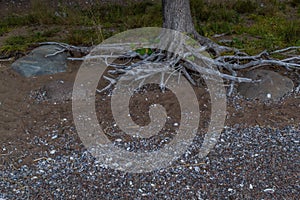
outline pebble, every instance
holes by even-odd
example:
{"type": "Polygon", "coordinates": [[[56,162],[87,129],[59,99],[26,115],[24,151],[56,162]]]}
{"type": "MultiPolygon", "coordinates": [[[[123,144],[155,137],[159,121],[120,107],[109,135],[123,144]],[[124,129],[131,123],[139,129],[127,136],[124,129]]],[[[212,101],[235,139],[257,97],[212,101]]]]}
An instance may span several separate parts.
{"type": "Polygon", "coordinates": [[[50,138],[52,139],[56,139],[58,136],[59,135],[54,135],[50,138]]]}
{"type": "Polygon", "coordinates": [[[49,153],[53,155],[54,154],[56,153],[56,150],[51,150],[49,153]]]}
{"type": "Polygon", "coordinates": [[[274,193],[275,191],[275,190],[271,188],[267,188],[263,190],[265,191],[263,192],[274,193]]]}
{"type": "Polygon", "coordinates": [[[253,189],[253,185],[251,183],[249,186],[249,189],[253,190],[251,189],[253,189]]]}
{"type": "MultiPolygon", "coordinates": [[[[232,199],[242,199],[246,196],[256,199],[269,199],[271,194],[281,199],[297,199],[298,193],[297,175],[295,171],[295,161],[299,152],[298,144],[300,132],[296,127],[287,127],[277,130],[257,126],[244,129],[228,127],[223,131],[214,149],[204,158],[191,157],[187,158],[181,158],[170,167],[149,173],[132,174],[121,171],[113,170],[108,166],[97,160],[85,150],[77,150],[54,152],[51,161],[42,159],[26,166],[15,167],[5,164],[1,166],[0,193],[0,199],[35,199],[38,193],[40,199],[118,199],[122,198],[141,199],[145,196],[150,199],[173,199],[178,196],[184,199],[227,199],[229,192],[232,199]],[[268,186],[271,182],[280,186],[280,191],[268,186]],[[240,184],[247,185],[250,189],[243,189],[240,184]],[[205,163],[205,165],[193,166],[194,163],[205,163]],[[285,177],[290,177],[288,182],[285,177]],[[275,165],[271,166],[273,161],[275,165]]],[[[189,151],[193,152],[202,145],[195,144],[189,151]]],[[[45,143],[39,142],[38,144],[50,148],[45,143]]],[[[40,153],[39,157],[47,156],[40,153]]],[[[2,145],[1,149],[6,148],[2,145]]]]}

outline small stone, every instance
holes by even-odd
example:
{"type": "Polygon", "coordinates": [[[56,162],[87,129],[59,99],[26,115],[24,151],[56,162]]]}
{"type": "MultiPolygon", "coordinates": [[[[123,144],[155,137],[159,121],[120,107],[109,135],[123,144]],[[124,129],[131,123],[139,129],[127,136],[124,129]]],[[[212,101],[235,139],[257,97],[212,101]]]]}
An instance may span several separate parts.
{"type": "Polygon", "coordinates": [[[272,188],[267,188],[263,190],[265,191],[263,192],[273,193],[276,191],[272,188]]]}
{"type": "Polygon", "coordinates": [[[261,80],[260,82],[254,83],[240,83],[238,90],[239,93],[246,98],[253,99],[258,99],[262,101],[273,100],[277,101],[279,100],[290,92],[292,92],[294,88],[294,85],[292,80],[285,76],[280,75],[280,74],[270,70],[253,70],[244,74],[244,77],[249,78],[253,80],[261,80]]]}
{"type": "Polygon", "coordinates": [[[46,57],[49,55],[61,50],[61,47],[57,45],[44,45],[34,49],[30,54],[26,56],[19,59],[12,64],[12,69],[24,76],[26,77],[43,75],[50,74],[55,74],[61,72],[65,72],[67,68],[67,54],[64,52],[60,53],[56,55],[46,57]]]}
{"type": "Polygon", "coordinates": [[[56,150],[51,150],[49,153],[53,155],[54,153],[55,155],[56,150]]]}
{"type": "Polygon", "coordinates": [[[52,139],[56,139],[58,136],[59,135],[54,135],[50,138],[52,139]]]}

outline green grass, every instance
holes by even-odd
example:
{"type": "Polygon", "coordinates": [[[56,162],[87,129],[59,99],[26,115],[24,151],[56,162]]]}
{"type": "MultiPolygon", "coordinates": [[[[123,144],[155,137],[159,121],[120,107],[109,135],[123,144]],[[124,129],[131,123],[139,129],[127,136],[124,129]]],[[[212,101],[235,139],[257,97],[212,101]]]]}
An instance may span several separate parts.
{"type": "MultiPolygon", "coordinates": [[[[63,27],[59,30],[52,29],[47,31],[29,33],[24,36],[13,36],[8,38],[4,45],[0,50],[5,52],[10,51],[25,51],[32,43],[50,40],[54,38],[59,41],[66,42],[75,45],[91,45],[99,43],[112,35],[129,29],[150,26],[162,27],[162,9],[160,0],[152,1],[148,0],[137,3],[130,3],[126,5],[102,4],[97,4],[91,7],[92,8],[76,5],[72,7],[67,6],[63,0],[57,8],[51,8],[48,0],[31,0],[32,6],[31,10],[27,13],[23,14],[12,14],[0,19],[0,36],[6,35],[9,31],[18,27],[29,26],[38,26],[42,25],[63,27]]],[[[272,50],[294,45],[300,45],[300,0],[289,0],[285,2],[277,0],[264,0],[264,5],[259,5],[253,0],[233,0],[224,2],[220,0],[191,0],[191,9],[195,26],[198,32],[205,36],[210,37],[216,34],[227,33],[231,36],[232,41],[230,45],[242,49],[251,54],[257,53],[265,49],[272,50]]]]}
{"type": "Polygon", "coordinates": [[[0,37],[4,35],[4,34],[9,32],[10,30],[8,26],[1,26],[0,29],[0,37]]]}
{"type": "Polygon", "coordinates": [[[243,49],[247,52],[252,54],[257,53],[265,49],[272,50],[288,46],[299,45],[300,41],[300,4],[299,0],[295,0],[283,2],[278,0],[265,0],[263,4],[259,5],[253,1],[249,0],[235,0],[228,2],[222,4],[220,0],[210,4],[203,1],[195,0],[191,0],[191,8],[194,18],[195,25],[198,32],[205,36],[210,37],[215,34],[228,33],[229,35],[233,35],[231,46],[243,49]],[[245,37],[245,35],[251,38],[251,39],[245,37]]]}
{"type": "Polygon", "coordinates": [[[24,36],[20,36],[16,35],[17,36],[11,36],[6,39],[3,46],[1,46],[0,51],[5,54],[8,54],[14,52],[24,52],[32,45],[41,42],[45,41],[50,37],[54,36],[59,30],[60,29],[52,29],[50,30],[41,32],[39,31],[31,32],[24,36]]]}
{"type": "Polygon", "coordinates": [[[256,40],[246,41],[245,44],[246,47],[255,47],[259,51],[266,49],[273,50],[287,46],[299,45],[300,39],[300,20],[296,19],[291,21],[283,17],[277,16],[266,17],[258,15],[253,15],[250,17],[253,21],[251,25],[247,26],[240,26],[240,25],[233,27],[239,35],[240,34],[246,33],[252,36],[257,38],[261,38],[260,40],[256,40]]]}
{"type": "Polygon", "coordinates": [[[11,36],[6,40],[4,45],[1,48],[1,52],[4,53],[17,52],[21,51],[22,52],[26,51],[29,45],[30,44],[28,43],[32,41],[28,41],[24,36],[11,36]]]}

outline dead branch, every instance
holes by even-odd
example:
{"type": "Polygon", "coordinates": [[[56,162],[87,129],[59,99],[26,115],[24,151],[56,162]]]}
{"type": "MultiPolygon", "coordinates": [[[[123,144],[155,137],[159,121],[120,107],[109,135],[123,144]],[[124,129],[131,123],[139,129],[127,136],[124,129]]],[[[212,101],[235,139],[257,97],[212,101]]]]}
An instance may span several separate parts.
{"type": "MultiPolygon", "coordinates": [[[[184,48],[179,48],[177,54],[171,54],[161,50],[151,43],[125,43],[105,44],[95,47],[78,47],[63,43],[51,42],[39,43],[42,45],[55,45],[59,46],[57,52],[47,55],[47,57],[56,55],[65,51],[76,51],[87,55],[81,58],[75,58],[69,57],[68,60],[77,60],[100,59],[108,66],[114,68],[107,73],[117,76],[116,78],[103,77],[110,82],[106,87],[96,92],[102,92],[111,88],[119,80],[118,75],[125,76],[125,80],[140,81],[143,83],[145,79],[161,73],[161,88],[164,88],[167,81],[164,80],[164,75],[177,72],[183,74],[192,85],[196,85],[195,73],[198,77],[202,75],[218,76],[230,82],[228,94],[231,95],[233,91],[236,82],[256,82],[261,80],[250,80],[252,79],[237,76],[237,71],[243,69],[250,69],[270,65],[283,67],[287,70],[294,70],[298,71],[300,68],[300,56],[288,56],[280,60],[270,56],[276,54],[283,54],[292,51],[297,51],[300,47],[296,46],[289,47],[271,52],[264,51],[256,55],[249,55],[236,49],[224,46],[221,46],[198,34],[194,35],[198,40],[201,39],[206,46],[196,47],[183,43],[179,43],[184,48]],[[151,48],[153,52],[150,54],[140,54],[134,50],[140,48],[151,48]],[[217,57],[211,58],[202,53],[207,49],[214,49],[217,57]],[[215,66],[215,68],[203,67],[193,60],[193,56],[205,64],[203,66],[215,66]],[[220,52],[233,52],[233,55],[220,56],[220,52]],[[124,59],[124,63],[118,63],[112,62],[116,59],[124,59]],[[223,69],[229,73],[222,73],[215,69],[223,69]],[[183,54],[183,57],[178,56],[183,54]],[[126,52],[125,54],[119,52],[126,52]]],[[[300,86],[294,90],[299,91],[300,86]]]]}
{"type": "MultiPolygon", "coordinates": [[[[56,55],[65,51],[74,52],[79,52],[85,54],[91,53],[89,52],[94,48],[93,46],[89,47],[81,47],[70,45],[65,43],[53,42],[41,42],[43,43],[39,43],[39,45],[56,45],[62,48],[60,49],[59,49],[57,53],[53,53],[52,56],[55,55],[56,55]]],[[[52,55],[50,54],[51,55],[46,55],[46,57],[48,57],[52,55]]]]}
{"type": "Polygon", "coordinates": [[[281,49],[271,52],[271,54],[281,53],[293,50],[300,49],[300,46],[293,46],[289,47],[286,48],[282,49],[281,49]]]}
{"type": "Polygon", "coordinates": [[[14,60],[14,57],[9,57],[11,58],[1,59],[0,58],[0,62],[9,62],[14,60]]]}

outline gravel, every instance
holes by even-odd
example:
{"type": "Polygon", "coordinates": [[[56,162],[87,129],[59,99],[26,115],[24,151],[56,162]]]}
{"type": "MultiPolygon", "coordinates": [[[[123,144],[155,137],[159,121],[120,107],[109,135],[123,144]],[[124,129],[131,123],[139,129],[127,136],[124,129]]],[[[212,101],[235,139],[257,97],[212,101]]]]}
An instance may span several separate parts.
{"type": "Polygon", "coordinates": [[[206,158],[191,157],[182,162],[180,160],[168,168],[142,174],[131,174],[110,169],[96,160],[86,151],[74,151],[65,155],[57,155],[52,158],[44,158],[34,162],[31,166],[24,165],[18,168],[13,168],[12,166],[2,165],[0,173],[0,200],[5,199],[200,199],[297,199],[300,191],[298,175],[299,171],[299,128],[289,126],[282,129],[263,128],[258,126],[243,129],[237,127],[226,127],[215,147],[206,158]]]}

